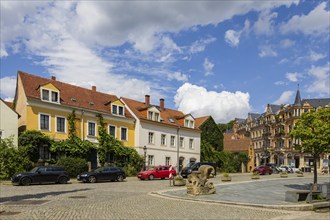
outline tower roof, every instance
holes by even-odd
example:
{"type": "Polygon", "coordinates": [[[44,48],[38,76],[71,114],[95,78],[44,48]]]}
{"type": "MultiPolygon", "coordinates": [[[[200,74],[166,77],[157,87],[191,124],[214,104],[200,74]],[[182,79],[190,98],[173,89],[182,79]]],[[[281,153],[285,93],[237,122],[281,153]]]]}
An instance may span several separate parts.
{"type": "Polygon", "coordinates": [[[302,105],[301,98],[300,94],[299,87],[298,87],[295,99],[294,104],[294,106],[301,106],[302,105]]]}

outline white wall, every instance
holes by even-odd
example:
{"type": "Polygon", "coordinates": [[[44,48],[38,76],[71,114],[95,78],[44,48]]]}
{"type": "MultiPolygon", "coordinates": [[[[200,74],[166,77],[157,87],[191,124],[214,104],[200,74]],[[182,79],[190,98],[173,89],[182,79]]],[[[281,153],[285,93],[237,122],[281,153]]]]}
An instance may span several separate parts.
{"type": "Polygon", "coordinates": [[[7,138],[11,136],[13,136],[14,140],[13,138],[14,147],[15,145],[17,148],[18,141],[18,114],[15,112],[10,108],[0,99],[0,129],[2,132],[2,137],[0,138],[7,138]]]}

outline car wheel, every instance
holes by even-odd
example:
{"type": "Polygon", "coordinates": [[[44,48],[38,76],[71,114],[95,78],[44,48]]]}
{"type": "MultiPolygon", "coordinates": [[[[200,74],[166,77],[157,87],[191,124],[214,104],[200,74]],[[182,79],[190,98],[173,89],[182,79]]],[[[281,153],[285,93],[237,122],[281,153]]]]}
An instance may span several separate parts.
{"type": "Polygon", "coordinates": [[[97,181],[96,177],[94,176],[90,176],[88,179],[90,183],[96,183],[97,181]]]}
{"type": "Polygon", "coordinates": [[[154,175],[151,174],[149,177],[149,180],[154,180],[154,175]]]}
{"type": "Polygon", "coordinates": [[[119,182],[123,182],[124,179],[122,175],[118,175],[117,178],[118,183],[119,182]]]}
{"type": "Polygon", "coordinates": [[[21,185],[26,186],[30,185],[32,181],[31,180],[30,178],[23,178],[21,181],[21,185]]]}
{"type": "Polygon", "coordinates": [[[60,177],[58,181],[60,184],[67,184],[68,179],[67,178],[63,176],[64,177],[60,177]]]}

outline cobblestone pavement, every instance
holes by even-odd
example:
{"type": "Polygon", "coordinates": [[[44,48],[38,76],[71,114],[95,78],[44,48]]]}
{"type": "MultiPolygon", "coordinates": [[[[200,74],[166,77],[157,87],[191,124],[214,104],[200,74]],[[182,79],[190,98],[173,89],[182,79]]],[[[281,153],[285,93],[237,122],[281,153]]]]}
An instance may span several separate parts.
{"type": "MultiPolygon", "coordinates": [[[[58,184],[34,185],[26,187],[20,186],[14,186],[5,182],[1,182],[0,213],[0,220],[11,219],[277,219],[297,219],[301,220],[318,219],[329,219],[330,215],[329,210],[324,210],[317,213],[308,211],[302,212],[260,208],[247,207],[191,201],[154,196],[150,196],[149,193],[174,188],[169,186],[169,180],[140,181],[134,177],[130,177],[124,182],[111,182],[92,184],[77,183],[74,179],[71,184],[60,185],[58,184]]],[[[233,174],[233,182],[245,181],[250,179],[250,174],[233,174]]],[[[269,179],[280,178],[275,175],[261,177],[264,179],[269,179]]],[[[214,184],[221,184],[219,176],[213,179],[214,184]]]]}

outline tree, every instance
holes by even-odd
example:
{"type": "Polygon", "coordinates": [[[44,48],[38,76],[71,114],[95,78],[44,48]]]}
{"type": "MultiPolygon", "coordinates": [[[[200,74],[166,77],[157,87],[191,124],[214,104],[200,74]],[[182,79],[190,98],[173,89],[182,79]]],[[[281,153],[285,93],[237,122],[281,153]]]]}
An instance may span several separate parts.
{"type": "Polygon", "coordinates": [[[291,137],[301,141],[299,142],[302,144],[294,144],[294,148],[303,152],[310,153],[313,155],[314,161],[314,184],[318,183],[317,182],[317,163],[316,165],[317,160],[321,154],[326,152],[330,152],[330,108],[323,108],[316,111],[307,112],[302,114],[300,119],[298,119],[293,129],[290,133],[291,137]]]}
{"type": "Polygon", "coordinates": [[[202,132],[201,135],[201,140],[207,141],[215,150],[222,151],[223,149],[223,134],[220,130],[218,126],[214,121],[212,117],[211,116],[199,127],[202,132]]]}
{"type": "Polygon", "coordinates": [[[51,139],[46,135],[39,131],[35,130],[29,130],[25,131],[19,136],[18,141],[19,148],[22,147],[26,147],[26,148],[30,161],[36,162],[38,161],[40,157],[39,152],[39,147],[45,147],[50,148],[53,142],[53,140],[51,139]]]}

